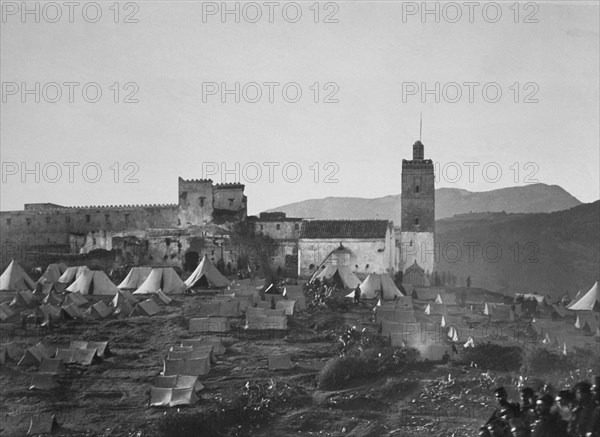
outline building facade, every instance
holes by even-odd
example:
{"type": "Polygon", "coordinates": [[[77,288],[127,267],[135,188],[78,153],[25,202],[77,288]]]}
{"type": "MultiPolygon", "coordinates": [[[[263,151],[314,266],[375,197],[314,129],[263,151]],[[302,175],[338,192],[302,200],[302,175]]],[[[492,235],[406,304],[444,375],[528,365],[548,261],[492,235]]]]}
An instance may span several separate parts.
{"type": "Polygon", "coordinates": [[[302,277],[310,276],[324,264],[342,245],[347,256],[347,264],[355,274],[364,277],[371,273],[394,273],[396,264],[396,246],[393,222],[385,220],[303,220],[298,243],[298,275],[302,277]]]}

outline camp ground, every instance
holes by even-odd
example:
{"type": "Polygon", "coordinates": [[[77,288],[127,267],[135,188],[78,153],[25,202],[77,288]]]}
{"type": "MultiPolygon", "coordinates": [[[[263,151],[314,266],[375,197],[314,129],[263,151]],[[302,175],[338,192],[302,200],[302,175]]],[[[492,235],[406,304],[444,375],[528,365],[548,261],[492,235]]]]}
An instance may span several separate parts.
{"type": "MultiPolygon", "coordinates": [[[[81,432],[97,422],[108,429],[139,427],[164,413],[203,412],[208,405],[217,405],[215,398],[235,391],[256,390],[256,384],[264,384],[263,390],[284,390],[291,386],[320,397],[321,390],[315,388],[315,379],[329,362],[337,359],[341,344],[339,332],[350,325],[376,339],[373,344],[417,350],[419,361],[430,361],[442,378],[479,377],[481,372],[474,367],[444,366],[445,360],[457,361],[468,350],[490,342],[504,345],[518,343],[511,337],[513,325],[530,322],[525,314],[511,318],[511,306],[488,301],[486,316],[480,308],[472,309],[448,298],[456,293],[436,287],[414,287],[409,297],[383,291],[356,303],[345,296],[353,297],[353,289],[336,290],[337,298],[347,309],[339,312],[315,307],[315,300],[304,283],[278,285],[273,293],[264,293],[264,286],[237,281],[227,287],[174,296],[164,293],[160,287],[154,293],[134,294],[131,288],[118,289],[111,295],[87,293],[78,286],[74,292],[52,290],[41,299],[34,296],[28,306],[6,304],[19,293],[12,290],[1,307],[14,313],[7,326],[19,327],[22,312],[53,319],[50,326],[42,326],[50,335],[42,341],[24,331],[24,337],[0,346],[0,364],[6,376],[28,402],[50,406],[54,395],[77,386],[72,396],[77,402],[75,417],[86,417],[86,421],[70,418],[61,426],[81,432]],[[113,424],[105,418],[106,411],[123,410],[122,416],[112,416],[113,424]]],[[[537,315],[529,339],[541,348],[570,356],[594,345],[597,326],[593,310],[565,310],[566,317],[553,317],[554,306],[545,306],[537,315]]],[[[83,270],[71,285],[84,281],[94,270],[83,270]]],[[[19,304],[27,304],[31,291],[20,290],[19,304]]],[[[29,422],[15,423],[8,424],[26,434],[29,422]]],[[[359,396],[376,393],[380,386],[357,392],[359,396]]],[[[370,282],[382,284],[381,279],[389,276],[372,274],[370,282]]],[[[335,412],[349,421],[348,411],[338,407],[335,412]]],[[[327,394],[338,402],[341,395],[327,394]]],[[[410,378],[419,379],[419,373],[413,373],[410,378]]]]}
{"type": "Polygon", "coordinates": [[[149,275],[136,291],[133,292],[134,295],[140,295],[154,293],[158,292],[160,290],[166,294],[182,294],[186,288],[186,286],[172,267],[165,267],[163,268],[153,268],[149,275]]]}
{"type": "Polygon", "coordinates": [[[222,288],[227,287],[232,283],[228,279],[224,277],[205,254],[200,263],[185,282],[186,288],[192,288],[196,287],[201,288],[222,288]]]}

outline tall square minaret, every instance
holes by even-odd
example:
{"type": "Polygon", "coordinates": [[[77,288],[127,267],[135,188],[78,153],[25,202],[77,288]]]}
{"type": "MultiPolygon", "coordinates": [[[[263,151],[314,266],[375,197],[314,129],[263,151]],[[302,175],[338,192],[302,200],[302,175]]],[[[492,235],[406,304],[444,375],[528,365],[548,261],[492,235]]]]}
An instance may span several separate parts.
{"type": "Polygon", "coordinates": [[[429,159],[424,159],[424,145],[418,140],[413,146],[413,160],[402,160],[401,222],[400,247],[400,256],[399,267],[403,272],[416,261],[418,265],[424,269],[426,273],[433,274],[435,251],[435,178],[433,161],[429,159]]]}

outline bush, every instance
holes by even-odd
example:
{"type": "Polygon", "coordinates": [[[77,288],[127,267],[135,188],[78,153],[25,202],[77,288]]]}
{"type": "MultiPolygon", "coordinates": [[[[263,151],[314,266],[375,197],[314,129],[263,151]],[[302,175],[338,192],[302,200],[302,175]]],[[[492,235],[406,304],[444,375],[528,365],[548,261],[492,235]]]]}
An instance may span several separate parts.
{"type": "Polygon", "coordinates": [[[563,355],[543,348],[537,348],[527,353],[522,368],[522,372],[528,374],[543,374],[560,370],[568,370],[572,367],[569,359],[563,355]]]}
{"type": "Polygon", "coordinates": [[[499,371],[510,371],[517,370],[521,367],[523,360],[521,347],[513,346],[504,346],[493,343],[484,343],[471,348],[467,348],[463,356],[463,360],[465,364],[475,363],[481,369],[499,371]]]}
{"type": "Polygon", "coordinates": [[[330,390],[341,389],[347,386],[353,381],[363,378],[399,373],[416,362],[419,356],[418,350],[410,349],[405,349],[394,347],[387,347],[379,349],[370,349],[350,355],[334,358],[328,361],[324,367],[317,376],[317,384],[320,389],[330,390]]]}

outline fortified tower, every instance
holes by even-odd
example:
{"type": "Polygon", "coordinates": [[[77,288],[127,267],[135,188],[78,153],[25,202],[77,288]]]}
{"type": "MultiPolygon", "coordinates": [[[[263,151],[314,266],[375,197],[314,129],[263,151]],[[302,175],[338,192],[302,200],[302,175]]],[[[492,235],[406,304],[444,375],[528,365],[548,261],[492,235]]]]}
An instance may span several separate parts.
{"type": "Polygon", "coordinates": [[[185,180],[179,177],[178,181],[179,201],[179,213],[178,215],[179,221],[178,225],[183,228],[191,226],[199,226],[211,224],[213,220],[213,181],[209,179],[185,180]]]}
{"type": "Polygon", "coordinates": [[[424,145],[418,140],[413,146],[413,160],[402,160],[401,222],[400,249],[400,258],[399,267],[403,272],[416,261],[427,273],[433,274],[434,261],[435,207],[435,187],[434,166],[432,160],[424,158],[424,145]]]}

